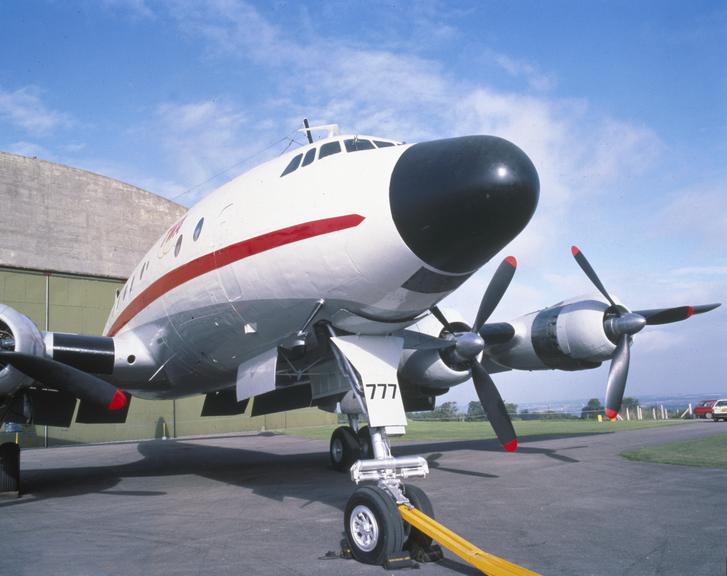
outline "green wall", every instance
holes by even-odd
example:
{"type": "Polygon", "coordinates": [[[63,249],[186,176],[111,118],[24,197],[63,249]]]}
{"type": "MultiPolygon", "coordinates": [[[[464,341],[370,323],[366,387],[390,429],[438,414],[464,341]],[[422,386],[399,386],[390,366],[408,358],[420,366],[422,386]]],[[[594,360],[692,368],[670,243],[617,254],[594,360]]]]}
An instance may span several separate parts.
{"type": "MultiPolygon", "coordinates": [[[[126,423],[122,425],[74,424],[69,428],[48,427],[48,445],[162,438],[165,424],[168,436],[190,436],[232,433],[240,431],[257,431],[336,423],[336,416],[312,408],[252,418],[246,415],[225,417],[200,417],[204,396],[175,400],[152,401],[133,398],[126,423]]],[[[83,277],[0,268],[0,303],[9,305],[31,318],[41,330],[46,330],[46,288],[48,291],[48,330],[100,335],[115,298],[115,291],[124,285],[122,280],[83,277]]],[[[28,426],[20,438],[21,446],[39,446],[44,444],[44,427],[28,426]]],[[[11,439],[10,434],[0,432],[0,443],[11,439]]]]}

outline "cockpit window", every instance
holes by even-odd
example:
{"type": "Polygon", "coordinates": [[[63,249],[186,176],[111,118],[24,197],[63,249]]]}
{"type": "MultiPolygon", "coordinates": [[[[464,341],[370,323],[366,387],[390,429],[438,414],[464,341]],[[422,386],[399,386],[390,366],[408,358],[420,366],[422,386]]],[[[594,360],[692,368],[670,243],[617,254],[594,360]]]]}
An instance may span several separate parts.
{"type": "Polygon", "coordinates": [[[321,159],[327,156],[335,154],[341,152],[341,146],[339,141],[332,141],[334,142],[329,142],[322,145],[320,150],[319,159],[321,159]]]}
{"type": "Polygon", "coordinates": [[[308,150],[305,155],[301,166],[306,166],[310,164],[314,161],[316,152],[316,148],[315,148],[308,150]]]}
{"type": "Polygon", "coordinates": [[[348,139],[344,141],[347,152],[352,152],[364,150],[374,149],[374,146],[370,140],[354,138],[352,139],[348,139]]]}
{"type": "Polygon", "coordinates": [[[300,154],[294,157],[290,162],[283,172],[282,171],[281,177],[286,175],[294,171],[299,167],[301,159],[304,155],[300,154]]]}
{"type": "Polygon", "coordinates": [[[390,147],[395,145],[391,142],[374,140],[374,144],[379,148],[390,147]]]}

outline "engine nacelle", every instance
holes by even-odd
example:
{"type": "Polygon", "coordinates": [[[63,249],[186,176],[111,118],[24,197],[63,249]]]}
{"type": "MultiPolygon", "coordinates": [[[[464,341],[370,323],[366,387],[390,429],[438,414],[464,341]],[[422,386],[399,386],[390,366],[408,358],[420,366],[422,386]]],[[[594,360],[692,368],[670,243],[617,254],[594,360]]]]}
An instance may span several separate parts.
{"type": "Polygon", "coordinates": [[[566,370],[579,370],[599,367],[603,361],[611,359],[616,348],[615,343],[610,340],[604,328],[604,321],[611,306],[599,296],[575,298],[518,318],[510,323],[516,332],[510,341],[485,347],[485,356],[498,364],[512,369],[527,370],[555,369],[566,370]]]}
{"type": "MultiPolygon", "coordinates": [[[[416,349],[416,332],[430,336],[439,337],[442,332],[442,325],[430,314],[412,326],[408,330],[411,340],[408,345],[413,347],[404,350],[398,372],[399,381],[402,388],[413,392],[417,390],[426,395],[437,395],[445,392],[451,387],[467,381],[471,376],[469,368],[463,369],[448,361],[445,354],[436,349],[425,349],[426,345],[423,341],[422,349],[416,349]]],[[[468,326],[459,321],[460,315],[447,309],[446,314],[449,318],[453,318],[453,326],[461,325],[463,330],[469,330],[468,326]]]]}
{"type": "MultiPolygon", "coordinates": [[[[0,340],[13,343],[11,350],[30,355],[43,356],[45,352],[43,337],[34,323],[28,317],[7,305],[0,304],[0,340]]],[[[11,366],[4,366],[0,371],[0,396],[10,396],[20,388],[32,384],[34,380],[11,366]]]]}

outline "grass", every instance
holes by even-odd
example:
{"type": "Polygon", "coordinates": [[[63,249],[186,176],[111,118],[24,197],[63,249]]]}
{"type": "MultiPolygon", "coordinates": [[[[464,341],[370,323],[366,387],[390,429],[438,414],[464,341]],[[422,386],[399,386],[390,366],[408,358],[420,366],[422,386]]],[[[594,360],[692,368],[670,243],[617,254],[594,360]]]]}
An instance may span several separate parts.
{"type": "Polygon", "coordinates": [[[622,456],[628,459],[646,462],[668,464],[715,468],[727,468],[727,433],[704,438],[672,443],[659,446],[624,452],[622,456]]]}
{"type": "MultiPolygon", "coordinates": [[[[512,423],[519,438],[546,435],[603,433],[667,426],[684,423],[684,420],[649,420],[635,421],[603,422],[576,420],[534,420],[526,421],[516,420],[512,423]]],[[[421,421],[409,420],[406,436],[393,440],[396,442],[417,440],[430,441],[474,440],[495,438],[493,430],[487,422],[455,422],[421,421]]],[[[301,428],[290,428],[278,431],[287,434],[328,441],[336,425],[301,428]]]]}

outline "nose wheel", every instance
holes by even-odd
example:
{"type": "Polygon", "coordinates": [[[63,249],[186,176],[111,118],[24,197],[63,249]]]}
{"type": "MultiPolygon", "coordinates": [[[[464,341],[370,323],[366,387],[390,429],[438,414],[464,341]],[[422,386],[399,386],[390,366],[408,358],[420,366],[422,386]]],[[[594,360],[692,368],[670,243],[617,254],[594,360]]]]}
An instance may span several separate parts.
{"type": "MultiPolygon", "coordinates": [[[[358,487],[350,498],[346,506],[344,519],[346,535],[353,557],[359,561],[368,564],[383,565],[395,558],[411,557],[421,561],[433,561],[441,559],[441,551],[433,542],[431,538],[416,528],[403,521],[396,502],[389,491],[379,486],[367,485],[358,487]]],[[[411,505],[433,518],[433,512],[430,500],[420,488],[410,485],[402,486],[403,490],[411,505]]]]}
{"type": "Polygon", "coordinates": [[[362,486],[356,489],[346,505],[344,520],[346,533],[354,558],[363,563],[382,565],[389,557],[403,549],[405,535],[403,522],[394,502],[390,495],[385,491],[377,486],[362,486]]]}

